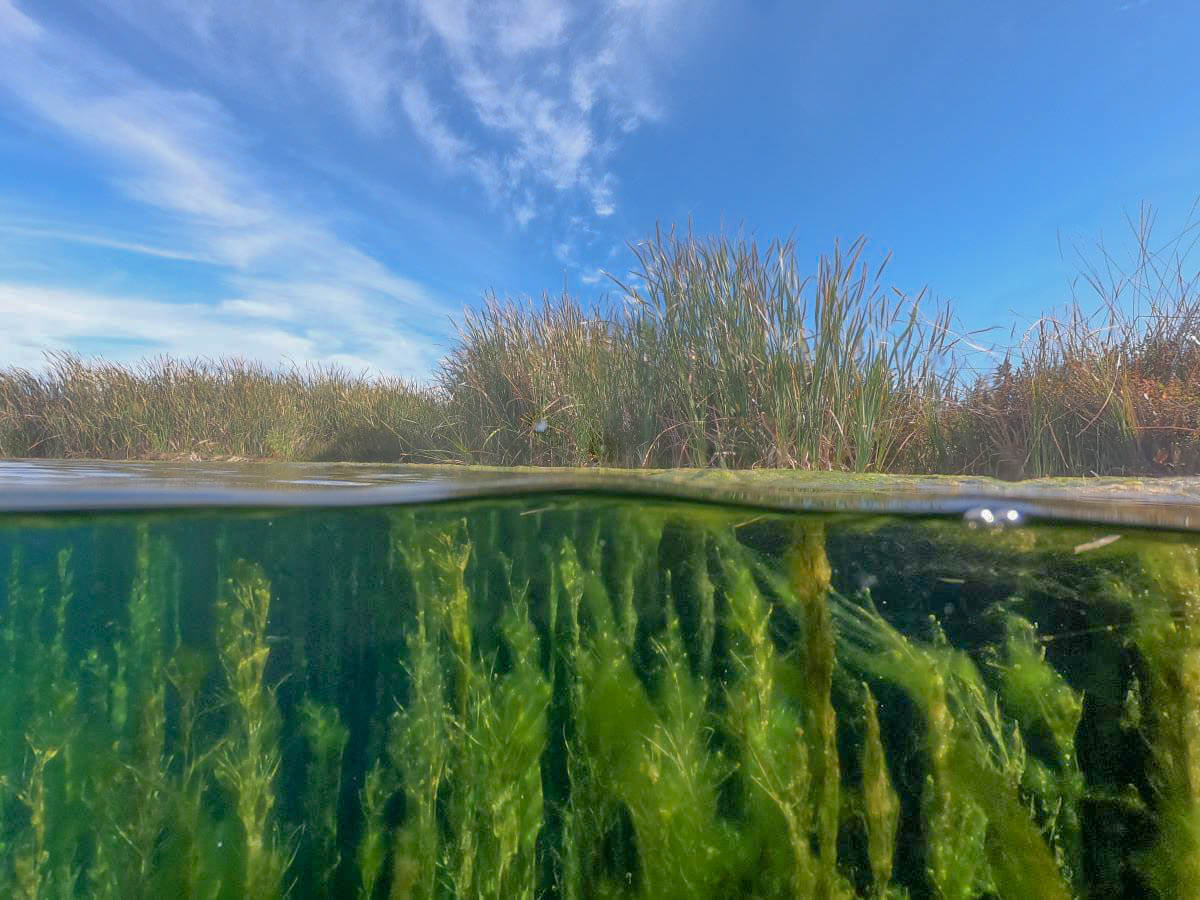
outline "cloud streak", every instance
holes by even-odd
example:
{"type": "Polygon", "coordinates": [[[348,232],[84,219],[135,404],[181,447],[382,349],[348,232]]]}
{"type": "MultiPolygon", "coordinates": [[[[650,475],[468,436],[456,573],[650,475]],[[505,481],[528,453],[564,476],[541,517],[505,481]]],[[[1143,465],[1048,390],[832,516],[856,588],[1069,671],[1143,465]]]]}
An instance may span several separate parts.
{"type": "MultiPolygon", "coordinates": [[[[562,0],[524,0],[504,4],[479,0],[418,0],[416,6],[427,36],[423,46],[423,55],[446,60],[450,79],[442,89],[447,101],[465,105],[463,133],[476,132],[479,142],[501,147],[505,189],[501,193],[513,211],[523,209],[526,221],[534,213],[524,195],[531,190],[543,199],[542,206],[567,198],[581,200],[597,216],[610,216],[616,209],[617,178],[608,163],[619,140],[661,114],[650,60],[665,55],[662,29],[683,7],[672,3],[633,4],[617,1],[569,4],[562,0]]],[[[413,130],[438,154],[448,135],[406,107],[413,130]]]]}
{"type": "Polygon", "coordinates": [[[161,250],[137,240],[116,240],[87,227],[37,229],[0,223],[0,230],[19,231],[28,238],[76,242],[216,266],[226,287],[226,299],[208,305],[113,297],[63,288],[5,283],[2,310],[8,320],[20,323],[0,341],[0,356],[28,362],[29,349],[102,341],[130,342],[140,352],[225,352],[270,358],[280,353],[320,361],[353,361],[384,372],[428,373],[431,343],[444,335],[447,308],[419,283],[398,275],[374,257],[340,238],[325,222],[271,188],[247,147],[247,140],[218,101],[201,93],[160,86],[113,58],[37,24],[6,0],[0,0],[0,18],[9,48],[0,61],[0,88],[76,145],[102,158],[112,186],[137,203],[160,211],[179,249],[161,250]],[[269,307],[286,314],[256,315],[269,307]],[[198,342],[190,351],[188,334],[198,342]]]}
{"type": "MultiPolygon", "coordinates": [[[[621,183],[611,161],[626,136],[663,114],[655,60],[670,56],[675,27],[698,9],[679,0],[633,3],[617,0],[413,0],[399,5],[363,0],[318,0],[300,5],[274,0],[249,5],[231,0],[164,0],[150,8],[133,0],[101,0],[107,30],[87,35],[14,0],[0,0],[0,95],[79,156],[85,176],[105,183],[125,209],[141,210],[147,231],[125,223],[119,235],[75,208],[33,227],[0,213],[0,233],[20,234],[24,242],[86,245],[164,262],[205,267],[206,282],[220,286],[210,303],[188,304],[81,287],[65,272],[25,286],[39,305],[18,300],[22,283],[0,272],[8,313],[32,318],[0,341],[3,358],[29,361],[30,348],[104,343],[142,352],[185,352],[187,332],[209,350],[249,355],[298,354],[314,360],[354,360],[386,372],[427,373],[454,309],[428,288],[346,237],[340,210],[304,196],[294,170],[276,164],[290,151],[288,129],[310,121],[322,139],[296,150],[299,157],[320,149],[357,178],[355,164],[322,132],[345,127],[343,138],[380,160],[391,154],[426,178],[470,185],[493,218],[522,230],[536,224],[569,237],[577,220],[611,218],[619,208],[621,183]],[[283,123],[282,131],[260,126],[259,112],[283,123]],[[131,57],[153,60],[154,69],[129,64],[131,57]]],[[[361,176],[388,187],[379,171],[361,176]]]]}
{"type": "Polygon", "coordinates": [[[178,56],[242,88],[278,96],[297,95],[297,84],[315,83],[339,98],[350,119],[369,137],[387,139],[414,134],[445,172],[474,181],[488,201],[520,222],[562,208],[608,216],[616,207],[619,183],[610,163],[613,152],[630,133],[663,115],[659,63],[673,58],[688,23],[697,20],[712,0],[415,0],[387,6],[368,0],[315,0],[302,6],[269,0],[248,6],[235,0],[169,0],[153,12],[134,0],[102,0],[178,56]]]}
{"type": "MultiPolygon", "coordinates": [[[[197,303],[170,303],[140,297],[0,282],[0,314],[10,325],[0,333],[0,357],[6,366],[41,369],[46,351],[84,349],[113,342],[127,345],[126,354],[107,352],[109,358],[132,360],[161,353],[182,358],[236,356],[272,362],[315,362],[340,365],[355,371],[378,371],[378,355],[383,352],[413,361],[411,367],[389,367],[384,371],[413,376],[425,375],[434,362],[434,353],[426,343],[410,338],[365,341],[353,349],[321,326],[292,327],[300,316],[289,293],[285,304],[273,308],[263,302],[231,301],[218,307],[197,303]]],[[[323,301],[342,299],[322,294],[323,301]]]]}

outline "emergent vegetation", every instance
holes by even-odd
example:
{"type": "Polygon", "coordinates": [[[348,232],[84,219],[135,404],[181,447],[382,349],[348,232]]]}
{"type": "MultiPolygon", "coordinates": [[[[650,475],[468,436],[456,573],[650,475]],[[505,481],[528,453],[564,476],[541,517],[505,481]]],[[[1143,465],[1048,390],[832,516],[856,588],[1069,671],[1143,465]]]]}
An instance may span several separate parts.
{"type": "Polygon", "coordinates": [[[809,276],[793,244],[661,233],[635,246],[637,272],[596,309],[567,294],[537,304],[491,298],[461,321],[458,340],[428,385],[351,375],[336,369],[280,371],[239,360],[200,361],[152,360],[132,368],[57,354],[43,372],[0,370],[0,456],[139,458],[187,456],[552,465],[780,467],[865,471],[1020,476],[1199,472],[1200,463],[1200,292],[1186,272],[1192,229],[1160,247],[1153,244],[1147,211],[1136,227],[1136,253],[1125,267],[1106,254],[1083,273],[1092,301],[1074,300],[1063,313],[1042,317],[980,374],[947,306],[884,289],[881,269],[867,265],[862,239],[819,260],[809,276]]]}

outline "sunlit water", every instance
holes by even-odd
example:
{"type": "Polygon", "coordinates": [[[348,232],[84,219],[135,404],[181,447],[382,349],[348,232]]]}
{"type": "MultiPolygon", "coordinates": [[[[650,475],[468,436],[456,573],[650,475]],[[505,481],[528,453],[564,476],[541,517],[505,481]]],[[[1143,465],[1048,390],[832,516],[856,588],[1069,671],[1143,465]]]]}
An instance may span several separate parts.
{"type": "Polygon", "coordinates": [[[1189,483],[1002,486],[997,483],[694,474],[614,478],[592,473],[504,474],[397,467],[52,463],[0,463],[0,821],[0,896],[469,897],[1189,896],[1200,887],[1200,550],[1189,483]]]}

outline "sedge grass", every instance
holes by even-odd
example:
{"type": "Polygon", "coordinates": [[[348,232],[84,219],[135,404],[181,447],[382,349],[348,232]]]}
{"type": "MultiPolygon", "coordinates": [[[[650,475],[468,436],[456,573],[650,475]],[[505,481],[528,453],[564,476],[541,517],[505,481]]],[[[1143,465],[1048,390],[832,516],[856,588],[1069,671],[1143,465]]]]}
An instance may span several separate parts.
{"type": "Polygon", "coordinates": [[[871,266],[862,238],[807,263],[790,240],[760,244],[735,235],[703,236],[671,229],[632,246],[636,269],[596,304],[565,293],[534,302],[491,294],[460,320],[456,341],[427,385],[356,375],[336,368],[278,369],[242,360],[148,360],[132,367],[52,353],[42,371],[0,369],[0,455],[22,457],[325,459],[479,463],[496,465],[766,467],[1019,476],[1200,472],[1200,293],[1192,265],[1196,223],[1162,244],[1154,239],[1152,211],[1145,209],[1133,228],[1133,252],[1127,263],[1105,248],[1081,258],[1081,279],[1066,308],[1039,316],[986,371],[974,372],[950,306],[885,287],[883,266],[871,266]]]}

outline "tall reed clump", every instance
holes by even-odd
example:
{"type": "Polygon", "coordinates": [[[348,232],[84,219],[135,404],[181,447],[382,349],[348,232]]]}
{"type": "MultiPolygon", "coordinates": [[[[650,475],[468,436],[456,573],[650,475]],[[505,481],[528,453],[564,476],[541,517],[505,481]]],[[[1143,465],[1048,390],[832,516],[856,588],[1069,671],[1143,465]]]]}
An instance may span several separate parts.
{"type": "Polygon", "coordinates": [[[1153,209],[1144,205],[1132,226],[1132,252],[1124,259],[1101,244],[1094,254],[1081,254],[1079,283],[1086,294],[1075,293],[1066,308],[1041,315],[1015,342],[997,367],[963,388],[931,426],[930,439],[937,447],[929,463],[936,471],[999,474],[1008,478],[1064,475],[1200,472],[1200,398],[1194,387],[1200,374],[1200,270],[1195,270],[1193,251],[1199,222],[1195,217],[1173,237],[1161,242],[1155,238],[1153,209]]]}
{"type": "Polygon", "coordinates": [[[441,365],[440,380],[460,418],[458,444],[471,451],[471,459],[491,463],[737,466],[761,465],[864,470],[889,468],[914,437],[923,408],[952,384],[954,366],[947,308],[924,317],[921,297],[893,296],[881,287],[882,267],[872,271],[863,259],[864,239],[819,260],[815,277],[804,277],[794,243],[775,241],[762,251],[751,241],[658,232],[651,240],[632,246],[640,269],[628,283],[618,283],[619,303],[588,316],[566,295],[537,309],[492,299],[464,320],[458,345],[441,365]],[[532,427],[541,419],[548,425],[542,433],[532,427]]]}
{"type": "Polygon", "coordinates": [[[435,437],[447,419],[435,392],[400,379],[372,379],[334,367],[281,370],[237,358],[214,361],[157,358],[129,367],[57,352],[49,355],[43,372],[14,369],[0,370],[0,455],[78,458],[228,457],[357,460],[436,456],[443,444],[435,437]]]}
{"type": "Polygon", "coordinates": [[[1194,264],[1195,220],[1162,244],[1153,237],[1154,215],[1147,206],[1133,227],[1134,251],[1128,263],[1101,247],[1097,257],[1081,256],[1080,285],[1064,309],[1041,316],[973,376],[949,306],[884,288],[884,266],[869,267],[863,238],[818,258],[810,272],[792,241],[756,242],[737,236],[659,230],[649,239],[632,245],[633,271],[595,303],[564,292],[538,304],[487,295],[479,309],[465,311],[454,344],[428,384],[354,375],[336,367],[280,370],[244,360],[149,360],[131,367],[52,353],[43,371],[0,369],[0,456],[152,458],[223,457],[553,465],[766,467],[991,475],[1007,477],[1200,472],[1200,275],[1194,264]]]}

